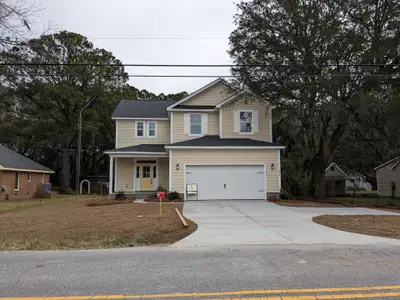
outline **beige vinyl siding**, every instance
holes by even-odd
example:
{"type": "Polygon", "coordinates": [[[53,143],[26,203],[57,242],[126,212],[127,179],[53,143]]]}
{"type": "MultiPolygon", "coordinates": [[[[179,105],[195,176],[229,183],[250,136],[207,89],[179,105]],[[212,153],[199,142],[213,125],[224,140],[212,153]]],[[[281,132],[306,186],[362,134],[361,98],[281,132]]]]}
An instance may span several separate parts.
{"type": "Polygon", "coordinates": [[[263,141],[270,142],[270,117],[268,113],[268,108],[266,104],[259,101],[253,101],[246,103],[245,99],[240,98],[232,102],[225,105],[221,108],[222,124],[222,138],[248,138],[263,141]],[[239,110],[254,110],[258,111],[258,132],[251,134],[243,134],[234,132],[234,112],[239,110]]]}
{"type": "Polygon", "coordinates": [[[385,197],[391,197],[392,195],[391,186],[391,182],[395,182],[396,189],[395,190],[395,197],[400,197],[400,165],[397,165],[392,171],[390,168],[395,163],[391,163],[377,170],[377,180],[378,196],[385,197]]]}
{"type": "Polygon", "coordinates": [[[143,120],[117,120],[117,126],[118,130],[117,135],[117,142],[118,140],[117,148],[126,147],[132,146],[140,144],[165,144],[170,143],[170,120],[156,120],[156,138],[135,138],[135,122],[143,120]]]}
{"type": "Polygon", "coordinates": [[[194,97],[182,103],[184,105],[214,105],[214,106],[225,99],[229,97],[229,92],[230,94],[229,88],[225,85],[221,83],[219,84],[214,86],[194,97]]]}
{"type": "Polygon", "coordinates": [[[122,190],[125,192],[133,192],[133,186],[134,164],[134,158],[116,158],[116,162],[115,163],[116,167],[115,188],[116,192],[122,190]]]}
{"type": "Polygon", "coordinates": [[[180,193],[184,193],[184,165],[198,164],[209,165],[230,165],[253,164],[257,165],[266,164],[267,174],[267,192],[276,192],[280,190],[279,187],[277,153],[280,150],[272,149],[235,149],[237,150],[223,149],[219,150],[213,149],[197,149],[177,150],[173,149],[172,152],[172,190],[178,191],[180,193]],[[175,167],[178,163],[180,167],[177,171],[175,167]],[[270,164],[274,164],[274,169],[273,171],[270,164]]]}
{"type": "Polygon", "coordinates": [[[159,176],[158,181],[158,185],[168,190],[169,186],[169,158],[159,158],[158,160],[159,176]]]}
{"type": "MultiPolygon", "coordinates": [[[[189,136],[189,134],[185,134],[184,127],[184,116],[185,112],[173,112],[173,142],[175,143],[181,141],[198,138],[201,136],[189,136]]],[[[219,135],[219,112],[208,112],[208,123],[207,135],[219,135]]],[[[206,113],[204,112],[198,112],[201,113],[206,113]]],[[[195,113],[197,112],[192,112],[195,113]]]]}
{"type": "MultiPolygon", "coordinates": [[[[135,158],[117,158],[115,163],[116,167],[116,175],[115,179],[116,181],[115,188],[116,192],[122,190],[129,193],[133,192],[133,184],[135,168],[135,158]]],[[[169,179],[169,158],[158,158],[158,184],[167,189],[168,189],[169,179]]],[[[138,160],[146,160],[145,158],[141,158],[138,160]]],[[[150,158],[149,160],[154,160],[154,158],[150,158]]]]}

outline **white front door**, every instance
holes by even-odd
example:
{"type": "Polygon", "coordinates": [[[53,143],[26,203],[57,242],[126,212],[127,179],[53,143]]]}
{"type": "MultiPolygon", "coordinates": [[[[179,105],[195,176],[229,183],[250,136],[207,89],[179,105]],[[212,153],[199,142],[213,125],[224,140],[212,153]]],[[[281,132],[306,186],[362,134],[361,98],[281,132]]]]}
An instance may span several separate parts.
{"type": "Polygon", "coordinates": [[[242,199],[265,199],[266,192],[265,188],[266,182],[263,165],[205,165],[203,166],[186,166],[186,184],[197,184],[198,190],[198,195],[187,195],[187,200],[209,200],[242,199]]]}

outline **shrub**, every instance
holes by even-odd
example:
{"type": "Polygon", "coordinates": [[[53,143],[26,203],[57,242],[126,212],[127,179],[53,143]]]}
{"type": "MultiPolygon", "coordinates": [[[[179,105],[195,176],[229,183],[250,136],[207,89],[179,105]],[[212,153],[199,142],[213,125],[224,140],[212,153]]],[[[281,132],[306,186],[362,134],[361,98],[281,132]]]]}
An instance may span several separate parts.
{"type": "Polygon", "coordinates": [[[171,200],[179,200],[181,199],[180,194],[176,191],[172,191],[168,193],[168,199],[171,200]]]}
{"type": "Polygon", "coordinates": [[[123,190],[119,190],[121,191],[118,191],[115,197],[116,200],[126,200],[127,198],[127,197],[124,191],[123,190]]]}
{"type": "Polygon", "coordinates": [[[139,235],[135,235],[135,244],[142,244],[142,245],[147,243],[146,239],[141,235],[137,234],[139,235]]]}
{"type": "Polygon", "coordinates": [[[280,199],[284,200],[288,200],[291,199],[291,195],[290,194],[287,190],[283,189],[282,188],[280,195],[280,199]]]}
{"type": "Polygon", "coordinates": [[[70,195],[76,194],[74,190],[71,188],[56,187],[52,187],[53,191],[56,191],[60,194],[72,194],[70,195]]]}
{"type": "Polygon", "coordinates": [[[163,188],[165,187],[159,186],[158,186],[156,190],[158,192],[162,191],[167,192],[167,189],[163,188]]]}

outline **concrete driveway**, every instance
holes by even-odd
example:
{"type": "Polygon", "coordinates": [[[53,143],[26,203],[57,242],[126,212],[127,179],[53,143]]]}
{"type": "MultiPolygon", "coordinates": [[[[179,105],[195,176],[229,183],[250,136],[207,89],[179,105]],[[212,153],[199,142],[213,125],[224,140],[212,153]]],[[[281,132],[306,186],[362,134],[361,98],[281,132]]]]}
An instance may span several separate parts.
{"type": "Polygon", "coordinates": [[[234,200],[230,201],[198,201],[186,202],[184,206],[184,216],[199,224],[197,231],[172,246],[177,247],[218,246],[256,244],[337,244],[360,245],[380,244],[389,245],[400,245],[400,241],[395,239],[374,237],[366,235],[345,232],[316,224],[311,220],[315,216],[326,214],[365,214],[386,215],[392,213],[383,211],[361,208],[348,208],[344,207],[332,208],[321,207],[309,208],[286,207],[263,201],[251,200],[234,200]]]}

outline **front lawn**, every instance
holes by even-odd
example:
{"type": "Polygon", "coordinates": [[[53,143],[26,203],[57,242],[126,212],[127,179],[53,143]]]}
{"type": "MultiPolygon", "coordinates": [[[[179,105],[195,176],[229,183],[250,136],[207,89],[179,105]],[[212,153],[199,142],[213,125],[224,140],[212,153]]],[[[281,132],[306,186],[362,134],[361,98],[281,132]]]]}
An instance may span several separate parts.
{"type": "Polygon", "coordinates": [[[197,226],[188,219],[188,228],[184,228],[175,211],[175,207],[182,211],[183,203],[172,203],[164,204],[164,212],[162,216],[159,215],[159,205],[155,203],[128,203],[121,205],[112,205],[91,207],[86,205],[88,200],[79,199],[74,201],[60,201],[44,205],[37,205],[2,213],[0,219],[0,250],[34,250],[57,249],[82,249],[128,247],[141,245],[160,244],[168,244],[178,241],[196,230],[197,226]]]}
{"type": "Polygon", "coordinates": [[[400,215],[323,215],[312,218],[314,222],[325,226],[344,231],[382,237],[400,239],[400,215]]]}

